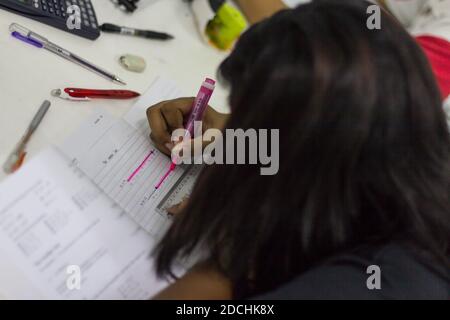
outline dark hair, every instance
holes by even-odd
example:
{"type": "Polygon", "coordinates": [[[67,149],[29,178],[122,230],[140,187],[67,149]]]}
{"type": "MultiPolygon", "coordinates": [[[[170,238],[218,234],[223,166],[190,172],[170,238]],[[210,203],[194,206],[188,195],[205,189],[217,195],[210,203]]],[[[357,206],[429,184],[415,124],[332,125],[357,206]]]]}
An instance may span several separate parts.
{"type": "Polygon", "coordinates": [[[208,260],[220,269],[233,283],[236,297],[241,298],[270,290],[335,255],[366,245],[380,245],[395,242],[429,253],[436,265],[448,269],[450,232],[450,138],[439,90],[425,56],[412,37],[386,12],[381,14],[381,29],[369,30],[366,26],[368,2],[359,0],[315,1],[315,2],[282,12],[252,27],[241,38],[232,54],[222,64],[221,73],[231,86],[230,103],[233,112],[226,128],[280,128],[280,167],[277,175],[261,176],[258,168],[252,165],[216,165],[205,168],[197,182],[188,206],[177,218],[157,248],[157,270],[160,275],[171,274],[171,267],[177,258],[187,256],[199,248],[207,249],[208,260]]]}

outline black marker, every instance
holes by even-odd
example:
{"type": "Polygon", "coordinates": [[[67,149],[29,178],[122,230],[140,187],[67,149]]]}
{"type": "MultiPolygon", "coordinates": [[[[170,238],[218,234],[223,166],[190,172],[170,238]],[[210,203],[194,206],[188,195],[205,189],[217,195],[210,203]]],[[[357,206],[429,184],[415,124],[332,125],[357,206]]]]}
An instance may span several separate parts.
{"type": "Polygon", "coordinates": [[[165,33],[153,31],[136,29],[114,25],[115,24],[105,23],[100,26],[100,30],[104,32],[117,33],[134,36],[141,37],[149,39],[164,40],[170,40],[175,38],[172,35],[165,33]]]}

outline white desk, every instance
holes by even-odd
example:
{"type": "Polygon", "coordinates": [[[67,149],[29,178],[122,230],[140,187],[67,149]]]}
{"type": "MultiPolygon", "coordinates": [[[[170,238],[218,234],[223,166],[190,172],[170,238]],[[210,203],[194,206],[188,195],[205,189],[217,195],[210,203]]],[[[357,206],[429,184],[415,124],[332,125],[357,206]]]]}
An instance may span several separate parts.
{"type": "MultiPolygon", "coordinates": [[[[174,35],[177,39],[167,42],[155,41],[114,34],[104,34],[96,41],[87,40],[6,11],[0,9],[0,164],[2,164],[25,130],[31,119],[44,99],[51,100],[52,106],[44,120],[28,145],[28,159],[50,144],[60,142],[92,112],[97,108],[102,107],[119,117],[129,110],[135,100],[119,101],[99,100],[87,103],[70,102],[49,96],[51,89],[69,87],[102,88],[125,88],[143,93],[158,74],[164,74],[175,80],[185,92],[195,95],[205,76],[215,77],[217,68],[226,55],[203,43],[197,31],[193,17],[187,4],[181,0],[157,0],[132,14],[122,13],[108,0],[92,0],[100,24],[106,22],[146,29],[161,30],[174,35]],[[11,22],[16,22],[46,37],[57,44],[69,50],[119,76],[127,82],[127,87],[117,85],[77,65],[63,59],[45,50],[39,49],[11,37],[8,28],[11,22]],[[119,56],[125,53],[135,54],[145,58],[147,62],[147,70],[141,74],[126,71],[118,62],[119,56]]],[[[220,111],[227,111],[226,91],[219,87],[210,103],[220,111]]],[[[6,176],[1,171],[0,181],[6,176]]]]}
{"type": "MultiPolygon", "coordinates": [[[[43,100],[47,99],[52,102],[52,106],[41,125],[28,145],[28,159],[50,144],[60,142],[97,108],[105,108],[119,118],[129,110],[135,100],[117,101],[100,100],[87,103],[70,102],[49,96],[51,89],[67,87],[108,88],[124,88],[144,92],[158,74],[164,74],[176,80],[182,89],[194,96],[205,76],[215,77],[217,68],[226,55],[211,48],[202,42],[197,32],[193,18],[187,5],[181,0],[160,0],[131,15],[126,14],[115,8],[111,2],[106,0],[92,0],[100,23],[107,22],[147,29],[161,30],[172,34],[177,38],[169,42],[162,42],[112,34],[104,34],[94,42],[78,37],[6,11],[0,10],[0,164],[2,164],[25,130],[43,100]],[[129,84],[125,87],[117,85],[94,74],[45,50],[36,48],[11,37],[7,29],[12,22],[16,22],[48,38],[52,41],[118,75],[129,84]],[[144,74],[138,74],[126,71],[118,64],[118,57],[125,52],[145,57],[148,65],[144,74]]],[[[0,264],[0,298],[2,291],[2,285],[26,286],[24,278],[13,268],[7,265],[7,257],[2,257],[0,264]]],[[[210,103],[220,111],[227,111],[226,91],[219,87],[210,103]]],[[[0,181],[6,176],[1,171],[0,181]]]]}

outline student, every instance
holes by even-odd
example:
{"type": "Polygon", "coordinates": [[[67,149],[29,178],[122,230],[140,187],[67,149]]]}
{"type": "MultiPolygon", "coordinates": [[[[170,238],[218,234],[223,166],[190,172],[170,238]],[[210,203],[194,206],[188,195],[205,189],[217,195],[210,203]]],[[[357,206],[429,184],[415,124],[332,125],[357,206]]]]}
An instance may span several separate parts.
{"type": "MultiPolygon", "coordinates": [[[[368,30],[365,26],[367,1],[316,1],[293,10],[285,10],[252,27],[241,38],[232,54],[222,64],[220,72],[230,85],[231,115],[229,119],[210,108],[204,119],[208,127],[280,129],[280,167],[277,175],[261,176],[258,168],[251,165],[208,165],[199,178],[187,204],[175,217],[172,225],[156,249],[157,270],[160,275],[170,275],[177,260],[201,252],[203,260],[154,298],[161,299],[229,299],[253,298],[286,299],[450,299],[450,137],[441,104],[440,93],[426,58],[412,37],[389,15],[382,13],[382,30],[368,30]],[[368,279],[372,272],[378,273],[378,280],[368,279]]],[[[162,151],[169,153],[171,130],[181,127],[191,105],[191,98],[159,103],[147,110],[154,141],[162,151]]]]}

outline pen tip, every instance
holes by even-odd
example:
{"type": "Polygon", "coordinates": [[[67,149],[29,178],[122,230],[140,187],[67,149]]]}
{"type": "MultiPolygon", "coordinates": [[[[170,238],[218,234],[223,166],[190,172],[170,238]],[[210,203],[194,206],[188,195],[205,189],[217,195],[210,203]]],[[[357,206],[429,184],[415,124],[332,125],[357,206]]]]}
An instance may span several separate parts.
{"type": "Polygon", "coordinates": [[[117,77],[114,79],[115,81],[116,82],[123,85],[127,85],[127,83],[122,80],[118,77],[117,77]]]}

